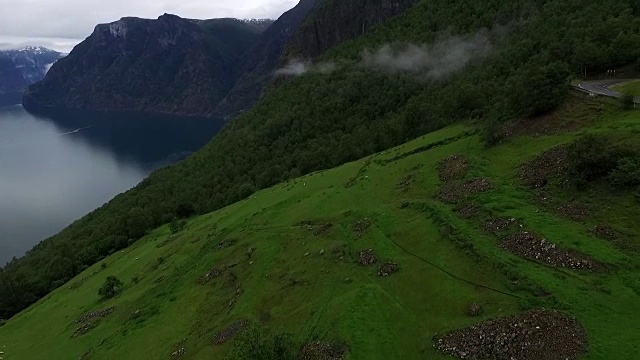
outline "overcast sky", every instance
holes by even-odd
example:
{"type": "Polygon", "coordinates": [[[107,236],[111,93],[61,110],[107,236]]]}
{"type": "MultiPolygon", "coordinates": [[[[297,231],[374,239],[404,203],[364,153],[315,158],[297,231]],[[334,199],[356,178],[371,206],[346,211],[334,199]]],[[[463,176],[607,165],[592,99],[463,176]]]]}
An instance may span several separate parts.
{"type": "Polygon", "coordinates": [[[50,47],[60,51],[68,52],[77,43],[89,36],[96,24],[112,22],[126,16],[132,16],[148,18],[156,18],[166,12],[189,18],[204,19],[227,17],[244,18],[275,18],[296,5],[299,0],[0,0],[0,49],[12,48],[28,45],[40,45],[50,47]]]}

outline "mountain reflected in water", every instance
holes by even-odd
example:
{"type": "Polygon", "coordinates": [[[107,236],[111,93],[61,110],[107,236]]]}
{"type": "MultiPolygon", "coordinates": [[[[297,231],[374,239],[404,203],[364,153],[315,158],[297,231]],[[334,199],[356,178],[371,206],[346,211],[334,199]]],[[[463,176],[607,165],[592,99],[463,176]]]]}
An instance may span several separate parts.
{"type": "Polygon", "coordinates": [[[108,201],[116,195],[133,187],[157,168],[184,158],[210,140],[222,128],[222,121],[211,119],[179,118],[163,116],[120,114],[62,113],[47,117],[36,116],[27,112],[20,106],[0,108],[0,265],[16,256],[20,256],[38,242],[56,233],[74,221],[108,201]]]}

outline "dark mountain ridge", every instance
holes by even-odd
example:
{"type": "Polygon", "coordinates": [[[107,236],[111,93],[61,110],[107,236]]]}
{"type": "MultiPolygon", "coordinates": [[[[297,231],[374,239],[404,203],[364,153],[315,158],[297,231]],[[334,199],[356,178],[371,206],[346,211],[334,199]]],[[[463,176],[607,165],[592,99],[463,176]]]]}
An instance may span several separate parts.
{"type": "Polygon", "coordinates": [[[136,111],[182,115],[207,116],[230,89],[236,76],[240,57],[259,39],[263,26],[235,19],[217,19],[198,22],[165,13],[156,20],[127,17],[112,23],[98,25],[90,36],[80,44],[62,61],[53,66],[43,81],[30,87],[24,98],[24,104],[27,109],[40,109],[55,108],[107,111],[136,111]]]}
{"type": "Polygon", "coordinates": [[[43,79],[51,65],[64,55],[53,50],[42,47],[27,47],[22,49],[0,51],[0,106],[17,104],[21,101],[23,92],[27,89],[28,86],[43,79]]]}

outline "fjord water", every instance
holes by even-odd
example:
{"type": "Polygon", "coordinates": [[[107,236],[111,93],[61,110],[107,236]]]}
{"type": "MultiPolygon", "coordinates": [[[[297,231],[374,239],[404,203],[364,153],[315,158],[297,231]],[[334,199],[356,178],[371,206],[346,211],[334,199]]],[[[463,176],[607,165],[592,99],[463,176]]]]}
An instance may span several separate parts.
{"type": "Polygon", "coordinates": [[[49,118],[32,115],[19,106],[0,107],[0,267],[15,256],[20,256],[40,241],[56,233],[74,221],[108,201],[116,195],[133,187],[158,167],[180,160],[203,145],[220,130],[222,121],[207,119],[183,119],[155,116],[104,114],[62,114],[49,118]]]}

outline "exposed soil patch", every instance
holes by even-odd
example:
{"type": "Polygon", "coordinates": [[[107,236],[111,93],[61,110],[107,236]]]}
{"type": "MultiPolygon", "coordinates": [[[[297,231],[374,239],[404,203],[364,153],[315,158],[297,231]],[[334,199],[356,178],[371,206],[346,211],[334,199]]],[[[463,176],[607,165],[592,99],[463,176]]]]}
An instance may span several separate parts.
{"type": "Polygon", "coordinates": [[[378,260],[376,255],[373,249],[365,249],[360,251],[360,254],[358,263],[361,265],[365,266],[369,266],[375,264],[378,260]]]}
{"type": "Polygon", "coordinates": [[[300,355],[300,360],[341,360],[345,358],[346,354],[349,350],[347,346],[341,345],[332,344],[324,342],[318,341],[313,341],[305,344],[301,350],[300,355]]]}
{"type": "Polygon", "coordinates": [[[517,226],[516,218],[497,217],[499,218],[495,218],[487,220],[483,223],[483,228],[485,232],[490,233],[498,233],[506,230],[513,227],[517,226]]]}
{"type": "Polygon", "coordinates": [[[440,175],[440,179],[444,182],[463,178],[468,170],[468,162],[464,156],[460,155],[453,155],[441,160],[438,164],[438,170],[440,175]]]}
{"type": "Polygon", "coordinates": [[[476,178],[463,181],[454,181],[443,186],[437,194],[436,197],[442,202],[455,204],[471,195],[491,190],[492,186],[489,180],[485,178],[476,178]]]}
{"type": "Polygon", "coordinates": [[[244,319],[235,322],[230,325],[226,328],[217,333],[214,338],[213,341],[215,345],[221,345],[231,340],[236,336],[242,331],[249,327],[250,324],[248,320],[244,319]]]}
{"type": "Polygon", "coordinates": [[[468,219],[475,218],[479,216],[480,214],[480,207],[477,205],[471,202],[465,202],[465,203],[458,205],[454,210],[461,218],[468,219]]]}
{"type": "Polygon", "coordinates": [[[371,226],[371,222],[369,219],[365,218],[357,221],[353,226],[353,231],[358,237],[362,237],[367,231],[371,226]]]}
{"type": "Polygon", "coordinates": [[[379,267],[379,268],[377,272],[377,275],[381,277],[387,277],[396,272],[400,269],[397,263],[389,262],[388,262],[379,267]]]}
{"type": "Polygon", "coordinates": [[[550,179],[560,177],[566,174],[569,169],[568,153],[565,146],[558,146],[546,151],[531,161],[522,165],[518,174],[521,182],[527,186],[534,188],[541,188],[545,187],[550,179]]]}
{"type": "Polygon", "coordinates": [[[583,254],[564,249],[535,234],[528,232],[524,232],[506,237],[500,244],[501,247],[519,256],[535,261],[541,262],[556,267],[562,267],[571,269],[594,270],[601,267],[602,265],[583,254]]]}
{"type": "Polygon", "coordinates": [[[611,226],[599,224],[589,231],[597,237],[602,239],[611,241],[618,240],[621,236],[620,232],[611,226]]]}
{"type": "Polygon", "coordinates": [[[402,192],[407,192],[410,188],[413,181],[413,176],[411,175],[407,175],[397,183],[395,187],[396,189],[401,191],[402,192]]]}
{"type": "Polygon", "coordinates": [[[459,330],[453,331],[435,340],[434,347],[445,354],[464,359],[503,359],[507,360],[516,359],[541,360],[552,359],[577,359],[587,352],[588,342],[585,330],[575,318],[557,311],[547,310],[532,310],[518,315],[490,320],[459,330]]]}

